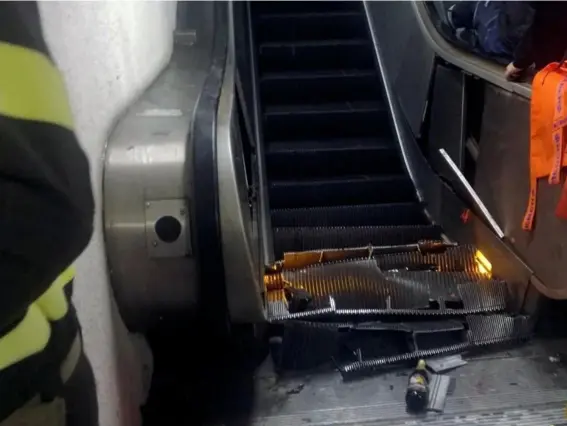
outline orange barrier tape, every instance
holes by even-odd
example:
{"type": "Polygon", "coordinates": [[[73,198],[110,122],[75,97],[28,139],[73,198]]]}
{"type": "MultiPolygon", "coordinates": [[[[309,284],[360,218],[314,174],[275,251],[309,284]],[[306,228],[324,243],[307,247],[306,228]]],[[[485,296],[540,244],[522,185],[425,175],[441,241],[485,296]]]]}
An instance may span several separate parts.
{"type": "Polygon", "coordinates": [[[537,203],[537,189],[538,179],[547,176],[549,184],[559,184],[561,180],[561,168],[567,164],[565,152],[565,134],[567,123],[567,100],[565,94],[567,87],[567,68],[557,63],[552,63],[537,73],[532,84],[532,94],[530,114],[530,189],[528,203],[521,227],[528,231],[533,229],[537,203]]]}

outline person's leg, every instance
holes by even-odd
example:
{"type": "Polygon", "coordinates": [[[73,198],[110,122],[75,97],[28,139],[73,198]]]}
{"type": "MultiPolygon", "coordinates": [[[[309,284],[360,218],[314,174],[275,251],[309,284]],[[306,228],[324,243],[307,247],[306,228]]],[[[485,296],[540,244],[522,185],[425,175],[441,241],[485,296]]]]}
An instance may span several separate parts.
{"type": "Polygon", "coordinates": [[[453,29],[461,28],[472,29],[473,27],[473,23],[474,13],[477,2],[475,1],[459,1],[448,9],[447,14],[447,19],[449,23],[453,29]]]}
{"type": "Polygon", "coordinates": [[[66,426],[98,426],[98,405],[94,375],[92,369],[88,360],[84,353],[82,353],[77,365],[64,387],[63,396],[65,402],[66,414],[66,426]]]}

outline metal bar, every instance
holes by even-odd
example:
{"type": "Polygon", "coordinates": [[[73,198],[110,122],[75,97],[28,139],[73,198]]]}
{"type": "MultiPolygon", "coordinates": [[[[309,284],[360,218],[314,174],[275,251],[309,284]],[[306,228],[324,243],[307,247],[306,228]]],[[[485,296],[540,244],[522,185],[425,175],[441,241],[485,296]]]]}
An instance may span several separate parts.
{"type": "Polygon", "coordinates": [[[462,185],[475,206],[479,210],[483,217],[488,223],[501,240],[506,236],[503,231],[497,223],[485,205],[457,166],[444,149],[440,149],[439,151],[445,161],[456,176],[462,185]]]}

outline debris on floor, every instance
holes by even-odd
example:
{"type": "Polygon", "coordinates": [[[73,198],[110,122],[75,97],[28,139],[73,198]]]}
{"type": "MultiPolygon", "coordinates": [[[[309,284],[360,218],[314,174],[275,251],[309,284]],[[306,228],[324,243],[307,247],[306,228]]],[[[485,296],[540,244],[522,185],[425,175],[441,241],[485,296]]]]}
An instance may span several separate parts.
{"type": "Polygon", "coordinates": [[[450,386],[452,381],[450,376],[446,375],[438,375],[436,374],[431,377],[429,400],[427,406],[427,410],[439,413],[443,412],[445,405],[450,386]]]}
{"type": "Polygon", "coordinates": [[[302,383],[300,384],[287,390],[286,393],[289,395],[294,395],[298,394],[304,389],[305,385],[306,384],[302,383]]]}
{"type": "Polygon", "coordinates": [[[438,358],[435,358],[427,360],[427,365],[429,369],[435,373],[441,374],[465,365],[468,363],[464,360],[460,354],[455,355],[438,358]]]}
{"type": "Polygon", "coordinates": [[[410,376],[408,380],[408,385],[405,398],[406,402],[407,411],[412,414],[419,414],[428,411],[442,413],[444,409],[447,396],[452,383],[451,377],[447,375],[436,374],[432,374],[427,371],[429,364],[424,360],[419,360],[416,368],[410,376]]]}

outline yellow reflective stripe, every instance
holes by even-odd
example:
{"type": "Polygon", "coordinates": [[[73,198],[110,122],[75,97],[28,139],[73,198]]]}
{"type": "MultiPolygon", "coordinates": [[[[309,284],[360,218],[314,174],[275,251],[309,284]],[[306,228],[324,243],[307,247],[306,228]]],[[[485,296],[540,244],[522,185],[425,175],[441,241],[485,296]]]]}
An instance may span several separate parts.
{"type": "Polygon", "coordinates": [[[36,300],[36,304],[38,305],[48,319],[52,321],[56,321],[64,317],[69,308],[67,299],[64,292],[64,287],[73,280],[75,274],[75,270],[74,266],[70,266],[61,274],[57,278],[50,287],[41,297],[36,300]]]}
{"type": "Polygon", "coordinates": [[[64,83],[59,72],[49,58],[37,51],[8,43],[0,42],[0,114],[15,118],[53,123],[72,130],[72,115],[67,99],[64,83]]]}
{"type": "Polygon", "coordinates": [[[39,352],[45,348],[51,335],[51,328],[49,323],[38,306],[34,304],[32,304],[23,320],[13,329],[7,334],[0,339],[0,371],[34,354],[39,352]]]}

